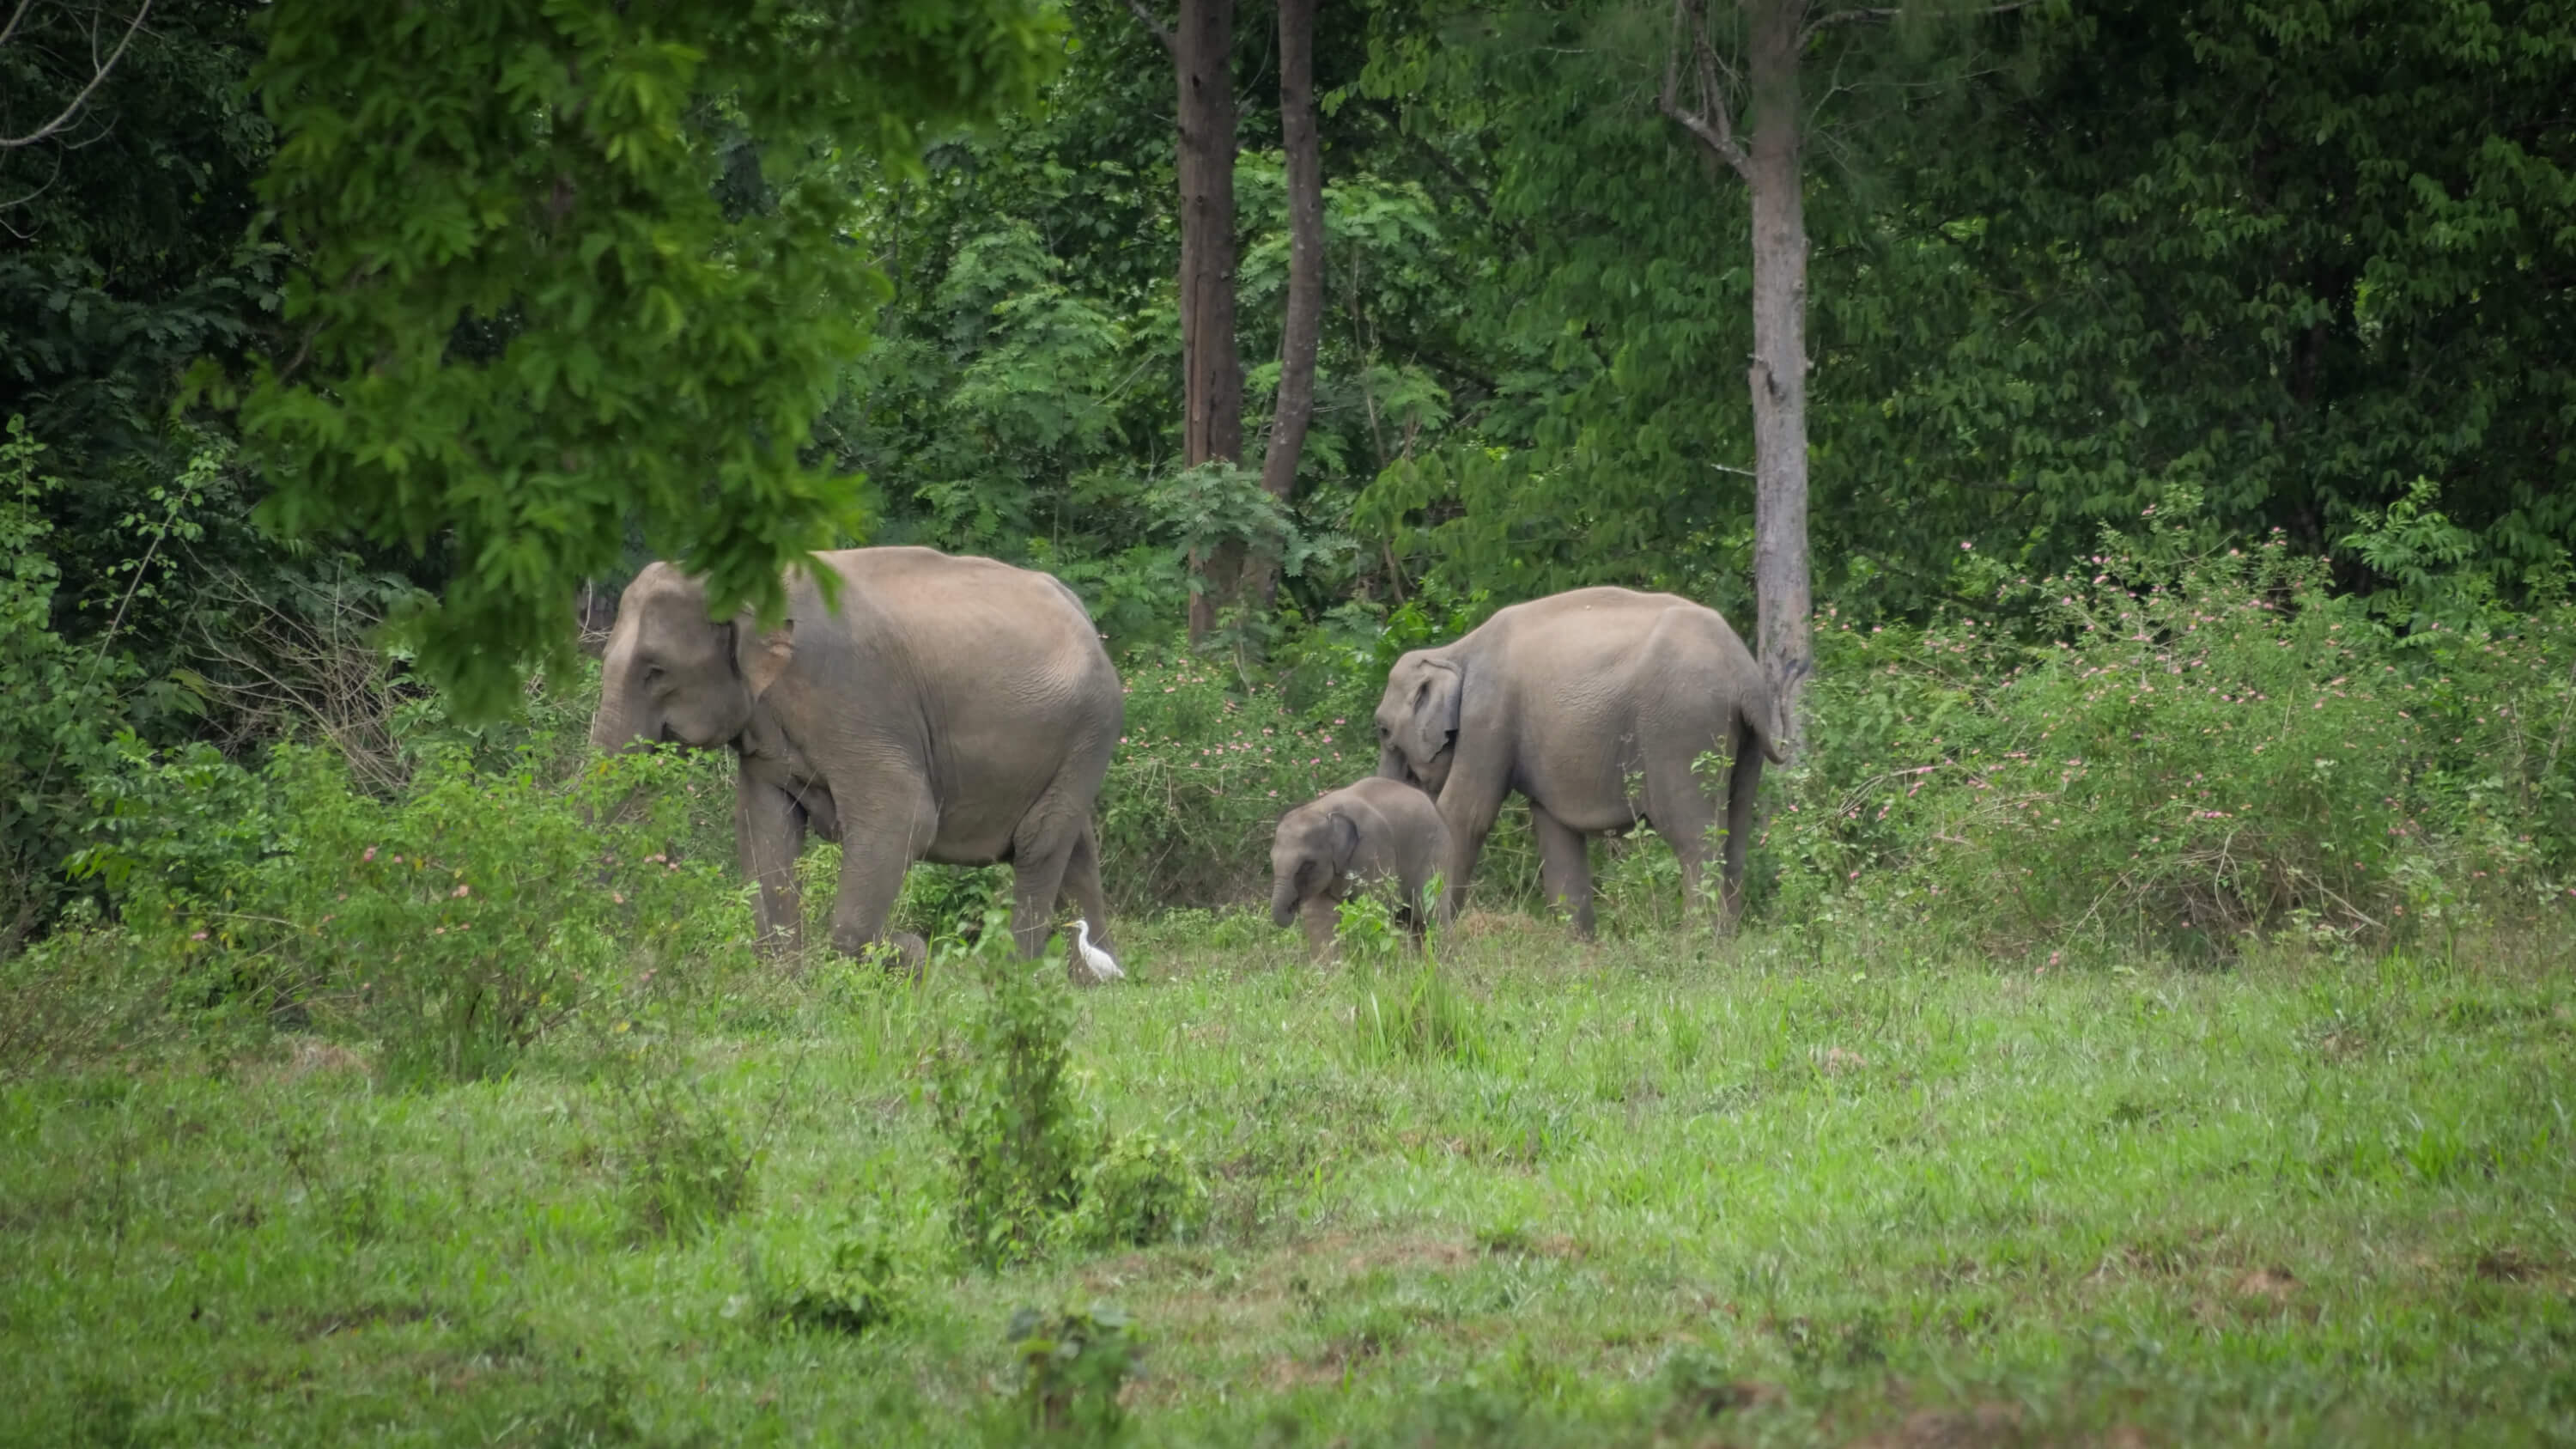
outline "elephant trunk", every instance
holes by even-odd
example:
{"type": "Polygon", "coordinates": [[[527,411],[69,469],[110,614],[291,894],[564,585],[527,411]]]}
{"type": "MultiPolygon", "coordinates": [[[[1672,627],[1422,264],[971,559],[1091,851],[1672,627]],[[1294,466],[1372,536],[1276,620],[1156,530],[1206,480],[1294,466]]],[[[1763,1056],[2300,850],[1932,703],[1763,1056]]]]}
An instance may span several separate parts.
{"type": "Polygon", "coordinates": [[[1293,875],[1284,875],[1279,877],[1274,887],[1271,914],[1275,926],[1284,929],[1291,925],[1297,915],[1300,899],[1293,875]]]}
{"type": "Polygon", "coordinates": [[[1382,778],[1407,783],[1418,784],[1399,749],[1391,742],[1381,747],[1377,774],[1382,778]]]}
{"type": "Polygon", "coordinates": [[[659,722],[647,718],[648,711],[639,707],[628,666],[613,654],[603,671],[600,701],[592,722],[589,737],[592,747],[603,752],[618,752],[648,741],[660,733],[659,722]]]}

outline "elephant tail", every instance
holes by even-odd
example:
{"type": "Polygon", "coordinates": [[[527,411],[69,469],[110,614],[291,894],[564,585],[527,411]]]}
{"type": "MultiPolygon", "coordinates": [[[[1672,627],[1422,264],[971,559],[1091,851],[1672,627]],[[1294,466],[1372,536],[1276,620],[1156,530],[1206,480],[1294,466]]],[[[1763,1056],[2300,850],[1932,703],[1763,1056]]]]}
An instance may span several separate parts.
{"type": "Polygon", "coordinates": [[[1763,699],[1739,707],[1739,734],[1736,743],[1736,757],[1742,761],[1747,747],[1758,743],[1762,755],[1775,765],[1785,763],[1787,756],[1787,723],[1782,705],[1776,694],[1765,690],[1763,699]]]}

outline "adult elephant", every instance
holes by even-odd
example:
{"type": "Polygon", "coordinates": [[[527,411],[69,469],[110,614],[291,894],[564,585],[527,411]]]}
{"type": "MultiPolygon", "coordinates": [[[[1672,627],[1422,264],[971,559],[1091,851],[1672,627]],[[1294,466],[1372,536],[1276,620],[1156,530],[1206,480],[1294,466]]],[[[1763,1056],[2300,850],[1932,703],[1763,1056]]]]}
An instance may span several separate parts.
{"type": "MultiPolygon", "coordinates": [[[[1017,877],[1013,929],[1020,952],[1034,957],[1048,938],[1060,889],[1071,893],[1101,939],[1108,925],[1092,811],[1123,722],[1123,690],[1082,602],[1058,579],[996,562],[907,546],[825,552],[816,558],[838,577],[837,604],[826,606],[810,574],[790,574],[786,620],[763,632],[750,613],[712,620],[704,585],[668,563],[653,563],[626,589],[603,657],[602,698],[590,732],[593,745],[607,751],[652,741],[737,751],[736,828],[743,871],[758,885],[759,938],[772,951],[801,944],[801,914],[793,867],[808,828],[844,846],[830,941],[850,955],[882,940],[907,867],[916,860],[973,865],[1010,861],[1017,877]]],[[[896,943],[917,961],[922,943],[908,934],[896,943]]]]}
{"type": "Polygon", "coordinates": [[[1546,893],[1588,938],[1595,922],[1585,836],[1650,822],[1680,860],[1687,905],[1696,895],[1717,806],[1692,773],[1693,760],[1713,750],[1731,753],[1724,872],[1724,917],[1730,922],[1740,906],[1743,867],[1763,760],[1781,760],[1780,721],[1766,678],[1743,642],[1716,611],[1674,595],[1593,586],[1511,606],[1448,646],[1407,652],[1395,664],[1376,713],[1381,776],[1413,782],[1435,795],[1449,835],[1444,910],[1454,915],[1503,800],[1515,789],[1530,800],[1546,893]]]}

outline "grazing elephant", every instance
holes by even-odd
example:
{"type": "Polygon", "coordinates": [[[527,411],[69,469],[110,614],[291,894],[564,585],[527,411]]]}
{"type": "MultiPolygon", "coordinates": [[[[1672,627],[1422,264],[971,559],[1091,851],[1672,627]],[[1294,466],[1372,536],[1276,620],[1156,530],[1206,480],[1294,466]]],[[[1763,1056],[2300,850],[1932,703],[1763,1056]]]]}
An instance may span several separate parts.
{"type": "Polygon", "coordinates": [[[1731,753],[1722,925],[1739,910],[1742,873],[1763,759],[1780,760],[1781,722],[1766,677],[1744,644],[1717,612],[1677,596],[1596,586],[1510,606],[1450,645],[1406,653],[1396,662],[1376,713],[1382,777],[1414,782],[1434,793],[1449,834],[1444,911],[1457,911],[1481,848],[1507,794],[1515,789],[1530,799],[1545,891],[1589,938],[1594,918],[1585,836],[1651,822],[1680,860],[1686,903],[1695,898],[1715,808],[1692,774],[1693,760],[1715,749],[1731,753]]]}
{"type": "MultiPolygon", "coordinates": [[[[1056,578],[993,561],[887,546],[817,555],[839,578],[837,606],[826,606],[809,575],[790,575],[786,620],[764,633],[750,613],[712,621],[704,586],[668,563],[652,563],[626,590],[603,658],[601,702],[590,733],[594,747],[613,750],[649,741],[734,749],[740,758],[735,822],[743,871],[759,886],[757,920],[764,949],[794,949],[802,940],[794,864],[808,828],[844,847],[830,942],[853,956],[881,939],[908,865],[921,859],[953,864],[1013,863],[1017,882],[1013,932],[1024,956],[1042,951],[1061,889],[1071,891],[1099,937],[1108,925],[1092,811],[1123,722],[1123,687],[1080,600],[1056,578]]],[[[916,962],[923,944],[908,933],[896,943],[916,962]]]]}
{"type": "Polygon", "coordinates": [[[1271,857],[1274,871],[1273,924],[1284,928],[1302,911],[1310,955],[1320,961],[1330,953],[1337,923],[1335,904],[1369,881],[1394,880],[1400,889],[1400,917],[1410,926],[1417,951],[1424,941],[1425,890],[1448,852],[1449,837],[1435,802],[1415,786],[1372,776],[1291,810],[1277,825],[1271,857]]]}

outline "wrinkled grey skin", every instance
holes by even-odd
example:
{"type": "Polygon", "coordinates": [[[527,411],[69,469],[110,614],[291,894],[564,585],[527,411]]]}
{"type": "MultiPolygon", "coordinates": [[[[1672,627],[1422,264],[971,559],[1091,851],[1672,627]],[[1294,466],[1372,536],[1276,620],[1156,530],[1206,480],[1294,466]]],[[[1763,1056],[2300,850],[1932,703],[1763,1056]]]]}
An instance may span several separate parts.
{"type": "MultiPolygon", "coordinates": [[[[985,559],[952,557],[923,548],[885,547],[818,554],[840,580],[837,607],[826,607],[809,576],[790,576],[786,621],[764,633],[750,614],[711,622],[704,587],[667,563],[653,563],[626,589],[602,662],[602,697],[590,740],[605,751],[656,741],[738,752],[737,839],[743,870],[759,887],[757,922],[765,950],[801,946],[801,914],[793,866],[808,829],[844,846],[830,942],[853,956],[882,939],[907,867],[914,861],[1015,866],[1015,944],[1029,957],[1043,949],[1061,889],[1073,895],[1104,946],[1108,927],[1092,811],[1123,721],[1122,686],[1080,601],[1057,579],[985,559]]],[[[908,933],[895,943],[917,963],[922,942],[908,933]]]]}
{"type": "Polygon", "coordinates": [[[1393,881],[1399,889],[1399,916],[1410,928],[1417,951],[1425,937],[1424,892],[1448,851],[1449,837],[1434,801],[1414,785],[1372,776],[1291,810],[1277,825],[1271,857],[1274,875],[1272,919],[1282,929],[1302,913],[1310,956],[1321,961],[1333,951],[1338,903],[1370,882],[1393,881]]]}
{"type": "Polygon", "coordinates": [[[1444,910],[1455,913],[1505,796],[1516,790],[1531,801],[1545,892],[1588,939],[1595,924],[1586,837],[1650,822],[1680,858],[1686,903],[1695,900],[1717,805],[1692,777],[1691,761],[1707,751],[1730,755],[1722,928],[1735,917],[1763,760],[1779,760],[1780,723],[1766,678],[1744,643],[1715,611],[1676,596],[1597,586],[1510,606],[1450,645],[1407,653],[1395,664],[1376,714],[1382,777],[1413,782],[1434,793],[1449,834],[1444,910]]]}

